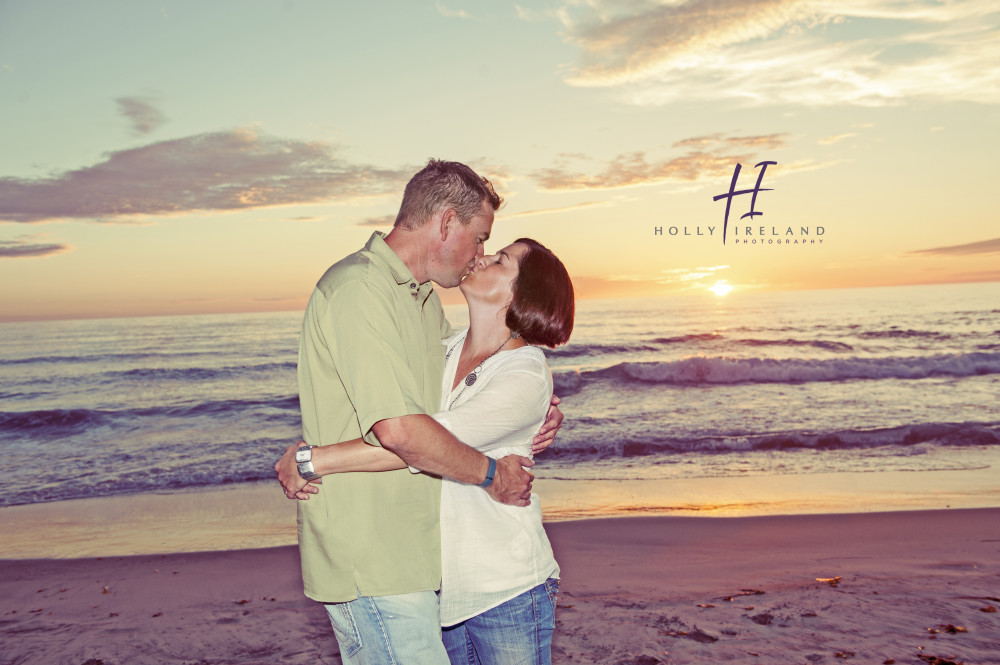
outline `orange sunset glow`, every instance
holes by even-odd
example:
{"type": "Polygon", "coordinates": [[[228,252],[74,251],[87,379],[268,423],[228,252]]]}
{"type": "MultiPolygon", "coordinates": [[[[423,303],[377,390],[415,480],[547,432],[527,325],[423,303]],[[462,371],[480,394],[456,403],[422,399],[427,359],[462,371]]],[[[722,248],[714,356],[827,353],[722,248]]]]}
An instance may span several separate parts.
{"type": "Polygon", "coordinates": [[[735,291],[818,289],[999,280],[992,191],[998,137],[997,36],[980,3],[850,6],[784,3],[770,15],[739,3],[723,3],[710,22],[699,20],[699,2],[673,17],[664,7],[629,8],[603,2],[539,7],[399,5],[394,13],[405,31],[384,24],[381,11],[302,2],[228,13],[224,5],[114,6],[115,23],[90,8],[66,5],[58,20],[73,31],[48,30],[51,16],[28,2],[0,9],[0,78],[6,91],[0,176],[0,319],[9,320],[301,309],[313,282],[331,261],[361,245],[373,229],[390,227],[407,177],[431,156],[467,162],[492,180],[506,200],[494,226],[493,248],[527,234],[559,250],[584,299],[704,292],[723,281],[735,291]],[[725,199],[738,164],[742,169],[734,190],[761,190],[725,199]]]}

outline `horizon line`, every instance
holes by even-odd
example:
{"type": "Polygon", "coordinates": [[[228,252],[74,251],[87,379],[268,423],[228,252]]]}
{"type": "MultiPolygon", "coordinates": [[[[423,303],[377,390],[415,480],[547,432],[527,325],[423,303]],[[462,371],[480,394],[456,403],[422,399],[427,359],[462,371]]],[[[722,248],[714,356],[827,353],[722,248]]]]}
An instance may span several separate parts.
{"type": "MultiPolygon", "coordinates": [[[[246,314],[260,314],[297,311],[302,312],[305,308],[306,297],[301,307],[244,309],[197,312],[124,313],[118,314],[103,313],[90,315],[63,315],[59,314],[45,315],[8,316],[0,315],[0,324],[85,320],[106,320],[136,318],[157,318],[187,316],[212,316],[246,314]]],[[[964,284],[979,284],[1000,283],[998,279],[961,280],[926,282],[912,282],[885,284],[873,284],[861,286],[836,286],[820,287],[753,289],[752,293],[775,293],[885,288],[923,286],[942,286],[964,284]]],[[[692,290],[672,291],[660,294],[645,293],[612,295],[578,295],[575,300],[606,300],[681,297],[695,295],[713,295],[706,290],[704,294],[692,290]]],[[[442,305],[449,306],[461,305],[462,301],[451,298],[453,294],[458,292],[458,288],[446,289],[435,287],[440,295],[448,296],[447,300],[442,296],[442,305]]]]}

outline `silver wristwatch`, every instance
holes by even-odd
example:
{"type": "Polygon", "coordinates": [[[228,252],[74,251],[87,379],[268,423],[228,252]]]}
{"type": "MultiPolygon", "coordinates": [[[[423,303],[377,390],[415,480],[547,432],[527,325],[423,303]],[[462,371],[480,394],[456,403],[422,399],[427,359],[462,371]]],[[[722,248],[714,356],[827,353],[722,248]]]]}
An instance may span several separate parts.
{"type": "Polygon", "coordinates": [[[304,445],[296,450],[295,459],[299,475],[305,480],[310,481],[321,477],[315,472],[312,460],[312,450],[313,446],[304,445]]]}

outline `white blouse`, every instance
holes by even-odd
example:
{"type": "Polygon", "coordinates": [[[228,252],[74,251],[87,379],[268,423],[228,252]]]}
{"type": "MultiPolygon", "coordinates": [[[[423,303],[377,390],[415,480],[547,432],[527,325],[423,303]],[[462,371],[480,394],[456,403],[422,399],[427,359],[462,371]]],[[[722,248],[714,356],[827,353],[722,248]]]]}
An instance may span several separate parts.
{"type": "MultiPolygon", "coordinates": [[[[497,503],[480,487],[445,480],[442,484],[441,523],[442,547],[441,625],[451,626],[499,605],[560,573],[543,527],[539,498],[533,493],[528,507],[516,507],[497,503]]],[[[463,442],[496,459],[512,454],[530,457],[531,442],[544,421],[552,392],[552,379],[542,351],[532,345],[501,352],[485,361],[473,386],[466,386],[464,378],[452,389],[466,330],[444,342],[451,351],[446,362],[443,381],[441,411],[433,417],[463,442]]]]}

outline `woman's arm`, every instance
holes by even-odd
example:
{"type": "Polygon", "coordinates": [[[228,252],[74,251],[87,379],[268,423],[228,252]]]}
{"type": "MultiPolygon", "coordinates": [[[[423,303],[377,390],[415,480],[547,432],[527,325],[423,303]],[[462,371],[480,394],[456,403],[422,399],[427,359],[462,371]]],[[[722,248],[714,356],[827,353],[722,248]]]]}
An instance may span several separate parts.
{"type": "MultiPolygon", "coordinates": [[[[363,439],[359,438],[333,445],[317,446],[312,448],[312,461],[315,473],[322,476],[334,473],[355,472],[371,472],[395,470],[407,467],[406,463],[395,454],[383,448],[366,443],[363,439]]],[[[322,483],[321,478],[310,482],[300,477],[294,453],[306,442],[300,441],[289,446],[274,467],[286,495],[290,499],[308,500],[310,494],[318,493],[319,489],[316,485],[322,483]]]]}

